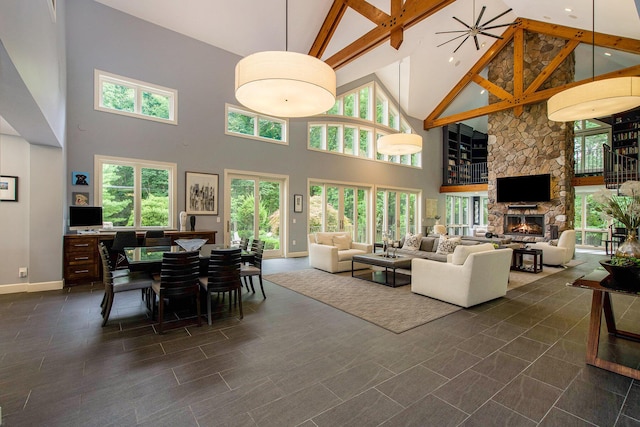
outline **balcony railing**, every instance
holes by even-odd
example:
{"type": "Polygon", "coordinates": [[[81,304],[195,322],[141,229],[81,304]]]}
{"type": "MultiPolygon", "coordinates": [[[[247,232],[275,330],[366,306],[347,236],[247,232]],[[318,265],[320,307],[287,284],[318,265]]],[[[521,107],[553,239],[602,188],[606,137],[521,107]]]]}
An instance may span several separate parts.
{"type": "Polygon", "coordinates": [[[486,161],[481,163],[457,165],[449,165],[449,180],[448,185],[457,185],[480,184],[488,183],[488,170],[486,161]]]}
{"type": "Polygon", "coordinates": [[[604,159],[604,174],[605,186],[610,189],[617,189],[623,182],[630,180],[638,180],[638,159],[619,154],[611,150],[611,148],[605,144],[603,145],[604,159]]]}

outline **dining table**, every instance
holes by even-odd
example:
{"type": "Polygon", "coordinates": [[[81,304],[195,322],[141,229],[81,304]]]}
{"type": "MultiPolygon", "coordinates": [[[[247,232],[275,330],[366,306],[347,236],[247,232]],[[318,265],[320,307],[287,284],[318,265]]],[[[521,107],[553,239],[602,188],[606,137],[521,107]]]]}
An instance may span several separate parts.
{"type": "MultiPolygon", "coordinates": [[[[167,252],[181,252],[186,250],[178,245],[172,245],[170,246],[125,247],[124,252],[131,271],[136,271],[159,272],[162,264],[163,254],[167,252]]],[[[208,261],[212,250],[217,249],[224,249],[235,248],[231,245],[219,244],[204,244],[199,248],[200,264],[200,276],[206,276],[208,272],[208,261]]],[[[250,263],[254,261],[255,257],[254,252],[242,249],[241,252],[241,258],[243,263],[250,263]]]]}

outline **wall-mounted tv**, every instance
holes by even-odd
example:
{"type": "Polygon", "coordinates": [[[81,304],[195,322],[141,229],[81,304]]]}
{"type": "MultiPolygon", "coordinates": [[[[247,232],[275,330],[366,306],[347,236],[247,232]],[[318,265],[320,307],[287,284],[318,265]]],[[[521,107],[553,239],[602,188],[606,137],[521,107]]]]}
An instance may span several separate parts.
{"type": "Polygon", "coordinates": [[[96,206],[69,206],[69,230],[95,230],[103,228],[103,216],[102,207],[96,206]]]}
{"type": "Polygon", "coordinates": [[[550,174],[542,174],[538,175],[518,176],[497,178],[496,183],[496,192],[497,190],[496,201],[499,203],[524,202],[542,202],[551,200],[551,183],[550,174]]]}

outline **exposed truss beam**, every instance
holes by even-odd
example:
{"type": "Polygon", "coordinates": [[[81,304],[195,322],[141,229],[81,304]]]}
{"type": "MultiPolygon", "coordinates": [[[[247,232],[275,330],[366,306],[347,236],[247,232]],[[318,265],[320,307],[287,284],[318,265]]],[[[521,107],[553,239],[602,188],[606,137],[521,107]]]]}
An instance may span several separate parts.
{"type": "Polygon", "coordinates": [[[408,0],[402,5],[401,0],[390,0],[391,16],[385,14],[364,0],[335,0],[308,54],[320,58],[321,58],[333,36],[340,20],[346,11],[346,7],[350,7],[376,24],[375,28],[324,61],[336,70],[368,52],[386,41],[390,40],[392,46],[398,49],[403,39],[403,31],[435,13],[456,0],[408,0]]]}
{"type": "MultiPolygon", "coordinates": [[[[424,121],[424,128],[428,129],[513,108],[515,114],[519,115],[525,105],[541,102],[566,89],[591,81],[591,78],[540,91],[537,91],[546,80],[576,48],[581,43],[587,43],[640,55],[640,40],[608,35],[525,19],[518,19],[514,25],[506,30],[502,40],[498,40],[463,77],[424,121]],[[526,89],[524,85],[524,30],[531,32],[535,32],[566,39],[567,43],[558,54],[540,73],[526,89]],[[514,42],[514,94],[510,93],[478,75],[499,52],[512,41],[514,42]],[[487,106],[445,117],[439,117],[464,88],[472,81],[482,86],[501,100],[487,106]]],[[[596,76],[595,80],[617,77],[640,75],[640,64],[600,76],[596,76]]]]}

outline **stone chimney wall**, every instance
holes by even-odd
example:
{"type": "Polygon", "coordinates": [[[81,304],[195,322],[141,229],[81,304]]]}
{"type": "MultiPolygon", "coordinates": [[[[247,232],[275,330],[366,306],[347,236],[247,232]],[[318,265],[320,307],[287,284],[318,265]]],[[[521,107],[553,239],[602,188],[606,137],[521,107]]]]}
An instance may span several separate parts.
{"type": "MultiPolygon", "coordinates": [[[[573,229],[575,192],[571,182],[573,175],[574,150],[572,122],[564,123],[549,121],[547,117],[546,101],[524,107],[522,115],[518,116],[511,110],[490,114],[488,118],[488,134],[496,137],[489,137],[488,152],[488,211],[489,230],[495,233],[504,233],[504,216],[508,214],[545,214],[545,237],[550,238],[550,226],[557,226],[559,231],[573,229]],[[536,202],[537,207],[533,209],[509,209],[509,204],[496,202],[496,177],[503,177],[542,174],[551,174],[551,202],[536,202]]],[[[525,90],[540,72],[558,53],[565,44],[564,40],[540,34],[525,32],[524,67],[524,86],[525,90]]],[[[508,46],[488,65],[488,79],[513,94],[513,43],[508,46]]],[[[547,80],[540,89],[558,86],[568,82],[573,82],[575,62],[571,55],[547,80]]],[[[499,100],[490,95],[490,104],[499,100]]],[[[523,196],[528,189],[522,188],[523,196]]]]}

